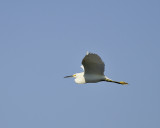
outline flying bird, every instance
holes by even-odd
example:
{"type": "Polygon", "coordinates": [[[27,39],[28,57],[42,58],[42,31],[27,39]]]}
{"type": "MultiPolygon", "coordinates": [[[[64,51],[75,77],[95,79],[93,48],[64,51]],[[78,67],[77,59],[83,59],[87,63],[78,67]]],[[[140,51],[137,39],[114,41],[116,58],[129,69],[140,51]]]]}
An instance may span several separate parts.
{"type": "Polygon", "coordinates": [[[87,52],[86,56],[84,57],[82,61],[82,65],[81,68],[82,68],[84,72],[74,74],[69,76],[65,76],[64,78],[74,77],[75,79],[75,83],[80,84],[90,83],[94,83],[103,81],[116,83],[119,84],[125,85],[129,84],[123,81],[117,82],[119,81],[114,81],[110,79],[106,76],[104,75],[105,65],[101,58],[96,54],[87,52]]]}

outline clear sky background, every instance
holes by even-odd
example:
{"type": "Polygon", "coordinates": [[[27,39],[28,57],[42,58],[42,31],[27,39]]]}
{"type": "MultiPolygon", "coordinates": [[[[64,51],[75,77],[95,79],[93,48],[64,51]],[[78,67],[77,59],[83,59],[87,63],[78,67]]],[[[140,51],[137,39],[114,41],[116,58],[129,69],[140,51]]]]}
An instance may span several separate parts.
{"type": "Polygon", "coordinates": [[[19,1],[15,0],[11,1],[5,0],[1,0],[0,3],[0,128],[160,128],[160,81],[159,83],[160,67],[160,1],[156,0],[136,0],[132,1],[124,0],[58,0],[49,1],[35,0],[19,1]],[[99,54],[105,63],[106,67],[105,74],[113,80],[129,82],[129,86],[124,86],[112,83],[102,82],[100,83],[77,85],[72,78],[64,79],[64,75],[70,75],[82,71],[80,67],[81,62],[87,51],[99,54]]]}

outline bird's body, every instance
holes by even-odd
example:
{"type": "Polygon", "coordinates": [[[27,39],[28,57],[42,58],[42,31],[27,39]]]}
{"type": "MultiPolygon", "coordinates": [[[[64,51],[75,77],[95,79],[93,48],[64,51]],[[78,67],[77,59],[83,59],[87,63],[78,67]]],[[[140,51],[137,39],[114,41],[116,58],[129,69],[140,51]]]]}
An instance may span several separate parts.
{"type": "Polygon", "coordinates": [[[125,85],[125,84],[129,84],[128,83],[121,81],[122,82],[113,81],[106,76],[104,74],[104,70],[105,66],[103,62],[100,57],[96,54],[90,53],[87,52],[87,54],[82,61],[82,66],[81,66],[84,71],[85,72],[77,73],[75,74],[70,76],[66,76],[65,78],[69,77],[73,77],[75,78],[75,82],[78,84],[93,83],[99,82],[102,81],[112,82],[125,85]]]}
{"type": "Polygon", "coordinates": [[[102,75],[90,74],[84,74],[84,72],[80,72],[82,73],[76,73],[75,76],[76,74],[75,78],[75,82],[79,84],[90,83],[94,83],[105,80],[106,78],[106,77],[102,75]]]}

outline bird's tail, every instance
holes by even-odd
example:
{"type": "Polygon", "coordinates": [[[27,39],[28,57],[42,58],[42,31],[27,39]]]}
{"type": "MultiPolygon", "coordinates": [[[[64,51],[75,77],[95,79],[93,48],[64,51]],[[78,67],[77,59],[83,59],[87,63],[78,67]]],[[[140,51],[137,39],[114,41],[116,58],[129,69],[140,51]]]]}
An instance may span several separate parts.
{"type": "Polygon", "coordinates": [[[117,82],[119,81],[114,81],[110,79],[107,79],[104,81],[111,82],[124,85],[128,85],[129,84],[123,81],[117,82]]]}

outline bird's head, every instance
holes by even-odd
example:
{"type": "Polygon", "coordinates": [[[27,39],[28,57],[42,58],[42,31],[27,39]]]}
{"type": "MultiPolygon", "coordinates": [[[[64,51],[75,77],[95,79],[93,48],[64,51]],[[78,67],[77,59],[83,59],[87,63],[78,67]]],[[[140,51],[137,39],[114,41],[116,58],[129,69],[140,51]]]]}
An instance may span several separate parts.
{"type": "Polygon", "coordinates": [[[75,78],[74,82],[75,80],[75,83],[79,84],[83,84],[86,83],[84,76],[84,72],[80,72],[82,73],[78,73],[68,76],[63,77],[65,78],[74,77],[75,78]]]}
{"type": "Polygon", "coordinates": [[[76,73],[72,75],[66,76],[64,78],[74,77],[75,78],[79,78],[84,76],[84,72],[80,72],[82,73],[76,73]]]}

